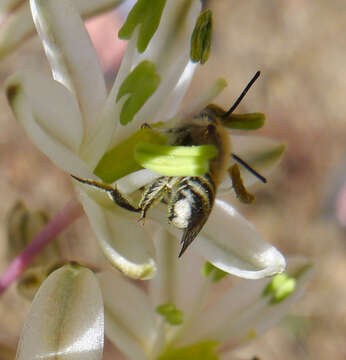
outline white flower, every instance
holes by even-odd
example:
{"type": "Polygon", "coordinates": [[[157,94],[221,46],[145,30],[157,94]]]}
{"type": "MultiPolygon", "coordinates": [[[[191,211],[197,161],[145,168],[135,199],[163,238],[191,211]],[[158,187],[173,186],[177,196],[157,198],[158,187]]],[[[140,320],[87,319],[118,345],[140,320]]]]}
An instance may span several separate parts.
{"type": "MultiPolygon", "coordinates": [[[[0,59],[2,59],[14,51],[19,46],[35,33],[35,28],[30,9],[29,0],[2,0],[0,4],[0,59]]],[[[83,18],[86,19],[107,11],[120,4],[123,0],[72,0],[76,8],[83,18]]]]}
{"type": "MultiPolygon", "coordinates": [[[[126,36],[131,38],[115,82],[108,96],[100,67],[96,55],[78,12],[69,0],[30,0],[34,21],[43,44],[52,69],[53,79],[37,73],[25,72],[14,75],[7,82],[7,96],[16,116],[35,145],[66,173],[89,179],[101,181],[111,177],[112,182],[127,174],[117,182],[117,187],[125,193],[133,193],[159,175],[145,169],[137,171],[140,167],[133,159],[128,143],[134,142],[142,123],[164,122],[175,116],[191,80],[196,65],[189,61],[190,37],[201,8],[200,0],[178,0],[156,1],[154,6],[144,9],[147,3],[141,0],[127,23],[126,36]],[[108,154],[115,155],[108,166],[100,170],[101,164],[110,160],[108,154]],[[161,15],[160,6],[164,6],[161,15]],[[158,26],[156,30],[154,18],[158,26]]],[[[283,271],[285,267],[285,259],[275,248],[264,241],[251,224],[226,202],[217,199],[211,215],[203,230],[192,245],[208,260],[225,271],[242,277],[256,279],[283,271]]],[[[152,277],[156,270],[156,253],[151,237],[146,231],[149,227],[138,224],[138,217],[118,207],[99,191],[87,186],[76,183],[84,209],[105,255],[112,264],[130,277],[144,279],[152,277]]],[[[265,175],[278,162],[283,146],[274,140],[232,134],[231,139],[233,151],[246,159],[265,175]]],[[[214,97],[224,87],[218,82],[189,108],[179,113],[185,114],[214,97]]],[[[172,226],[168,226],[166,212],[159,209],[161,205],[150,210],[149,216],[159,221],[180,239],[181,234],[172,226]]],[[[243,173],[245,184],[251,184],[256,178],[243,173]]],[[[226,190],[231,186],[228,179],[219,189],[226,190]]]]}
{"type": "Polygon", "coordinates": [[[230,287],[227,279],[219,288],[214,280],[218,278],[218,270],[209,268],[208,276],[201,274],[203,265],[200,257],[196,256],[193,251],[188,252],[181,260],[177,260],[175,253],[178,249],[178,244],[166,233],[157,238],[159,267],[157,276],[149,282],[149,292],[144,291],[114,272],[98,275],[103,295],[105,314],[105,334],[130,360],[151,360],[197,359],[202,360],[231,359],[236,348],[253,339],[279,322],[288,312],[291,307],[301,296],[312,274],[312,268],[305,259],[292,257],[288,262],[288,272],[272,279],[248,280],[240,280],[230,287]]]}
{"type": "Polygon", "coordinates": [[[234,279],[223,279],[227,274],[215,268],[209,263],[203,265],[202,259],[191,250],[179,261],[175,254],[179,246],[164,229],[159,229],[160,236],[156,238],[158,253],[158,275],[148,283],[147,291],[125,278],[118,272],[112,271],[100,273],[96,276],[89,270],[77,264],[66,265],[52,273],[45,281],[37,293],[28,313],[20,338],[17,351],[17,359],[47,359],[52,358],[97,360],[102,358],[103,342],[104,333],[112,343],[118,347],[129,360],[176,360],[193,359],[204,360],[233,359],[236,348],[250,341],[276,324],[286,315],[291,307],[299,299],[312,275],[312,266],[305,259],[296,257],[289,259],[287,273],[275,276],[271,279],[249,280],[239,280],[233,285],[234,279]]]}

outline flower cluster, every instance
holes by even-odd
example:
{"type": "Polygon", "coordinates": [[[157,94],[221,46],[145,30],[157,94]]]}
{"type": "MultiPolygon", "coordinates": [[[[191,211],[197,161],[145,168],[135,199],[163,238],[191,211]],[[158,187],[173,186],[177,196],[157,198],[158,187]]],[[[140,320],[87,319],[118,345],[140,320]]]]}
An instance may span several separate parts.
{"type": "Polygon", "coordinates": [[[168,360],[195,359],[204,360],[233,359],[235,350],[240,346],[250,341],[280,321],[287,313],[290,308],[301,296],[312,274],[311,264],[301,258],[289,258],[287,273],[275,276],[271,279],[251,280],[240,280],[231,286],[223,273],[209,263],[204,264],[200,257],[192,251],[187,253],[182,259],[178,260],[175,253],[178,249],[178,245],[166,230],[160,229],[161,234],[155,238],[158,251],[158,275],[148,283],[148,292],[134,284],[115,271],[101,273],[95,276],[88,269],[75,265],[67,265],[50,275],[38,292],[32,305],[22,332],[17,353],[17,359],[37,358],[47,358],[52,354],[64,357],[77,357],[83,359],[101,359],[103,347],[103,330],[109,340],[121,350],[128,359],[137,360],[168,360]],[[219,297],[215,297],[216,289],[220,290],[219,281],[223,292],[219,297]]]}
{"type": "MultiPolygon", "coordinates": [[[[141,141],[157,143],[161,137],[154,132],[142,130],[140,125],[162,123],[190,116],[202,110],[226,85],[225,80],[218,80],[187,108],[180,110],[180,104],[192,78],[196,63],[190,62],[190,40],[197,19],[201,10],[200,0],[154,1],[155,5],[146,7],[145,1],[138,1],[120,32],[122,36],[129,39],[126,52],[112,89],[107,96],[103,76],[94,50],[78,12],[70,1],[30,0],[33,17],[51,66],[54,79],[32,72],[17,73],[8,80],[6,85],[9,102],[18,120],[22,124],[33,143],[58,166],[68,173],[83,178],[117,184],[117,188],[125,194],[131,194],[159,176],[156,172],[141,167],[134,158],[135,145],[141,141]]],[[[252,226],[229,204],[221,200],[216,200],[212,213],[198,238],[193,244],[207,260],[226,272],[248,278],[259,278],[283,271],[285,267],[284,258],[274,247],[266,243],[252,226]]],[[[156,271],[155,250],[147,227],[137,223],[136,216],[117,206],[101,192],[76,182],[82,204],[105,255],[112,264],[130,277],[144,279],[153,277],[156,271]]],[[[283,145],[271,139],[229,134],[232,150],[263,173],[268,173],[279,160],[283,151],[283,145]]],[[[162,211],[157,207],[149,212],[150,216],[178,236],[175,228],[167,225],[167,217],[162,217],[162,211]]],[[[232,184],[227,178],[219,187],[219,191],[231,190],[232,184]]],[[[246,185],[250,185],[257,179],[244,171],[243,176],[246,185]]],[[[229,157],[230,167],[234,160],[229,157]]]]}
{"type": "MultiPolygon", "coordinates": [[[[117,205],[101,190],[87,184],[104,184],[104,189],[114,189],[135,199],[145,186],[161,176],[199,176],[204,174],[216,152],[214,146],[203,148],[169,148],[164,132],[200,113],[228,85],[224,79],[218,79],[189,106],[181,109],[181,104],[198,63],[204,64],[208,57],[211,38],[211,12],[202,12],[201,0],[138,0],[119,33],[120,37],[129,40],[126,52],[114,84],[108,95],[101,69],[80,15],[90,14],[120,1],[30,0],[31,13],[51,67],[53,78],[27,71],[15,74],[6,83],[7,97],[17,119],[23,126],[33,143],[59,167],[76,179],[88,179],[84,183],[73,180],[80,200],[105,256],[114,267],[133,279],[151,279],[146,292],[113,270],[95,275],[89,270],[77,264],[66,265],[49,276],[36,295],[21,336],[17,354],[17,359],[58,357],[92,359],[101,359],[104,333],[130,359],[166,360],[198,358],[204,360],[222,359],[238,345],[250,340],[278,321],[301,294],[311,274],[310,265],[303,259],[291,259],[285,274],[286,261],[277,249],[264,241],[256,229],[227,202],[217,198],[210,215],[198,236],[183,257],[178,259],[181,231],[168,223],[165,205],[161,203],[150,209],[145,225],[139,224],[137,216],[117,205]],[[216,284],[229,274],[252,280],[240,280],[219,298],[210,299],[216,284]]],[[[281,158],[284,146],[275,140],[231,133],[225,135],[232,151],[267,176],[281,158]]],[[[251,200],[245,189],[259,179],[244,168],[219,183],[218,192],[223,193],[235,188],[238,196],[251,200]]],[[[230,128],[250,130],[260,127],[264,119],[258,114],[235,115],[228,119],[230,128]]],[[[17,1],[24,14],[28,14],[28,1],[17,1]]],[[[228,157],[226,167],[234,169],[234,158],[228,157]]]]}

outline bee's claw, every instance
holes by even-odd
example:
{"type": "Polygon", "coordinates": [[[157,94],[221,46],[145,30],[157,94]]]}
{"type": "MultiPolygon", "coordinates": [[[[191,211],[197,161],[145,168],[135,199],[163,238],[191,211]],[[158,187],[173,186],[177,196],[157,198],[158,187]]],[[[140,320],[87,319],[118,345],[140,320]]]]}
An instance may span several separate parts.
{"type": "Polygon", "coordinates": [[[152,130],[152,128],[148,123],[144,123],[141,125],[141,129],[148,129],[152,130]]]}

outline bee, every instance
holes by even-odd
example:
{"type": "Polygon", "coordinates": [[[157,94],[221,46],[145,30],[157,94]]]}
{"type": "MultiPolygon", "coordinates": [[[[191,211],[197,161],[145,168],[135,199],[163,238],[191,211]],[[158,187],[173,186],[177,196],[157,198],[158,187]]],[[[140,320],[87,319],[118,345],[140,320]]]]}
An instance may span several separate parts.
{"type": "Polygon", "coordinates": [[[258,71],[229,110],[225,111],[216,105],[210,104],[199,113],[178,126],[166,130],[170,144],[178,146],[191,146],[213,144],[218,150],[218,155],[210,160],[208,172],[201,176],[161,176],[142,188],[142,194],[138,206],[133,205],[116,187],[90,180],[80,178],[72,175],[72,177],[82,183],[104,190],[117,205],[132,212],[140,213],[140,220],[145,219],[148,211],[154,204],[161,201],[167,204],[168,210],[168,222],[179,229],[183,230],[181,241],[182,246],[178,256],[181,257],[188,247],[197,236],[208,219],[213,207],[218,187],[228,172],[231,176],[236,195],[245,194],[249,195],[245,202],[253,201],[252,195],[237,189],[244,186],[232,175],[232,171],[228,166],[230,154],[238,162],[265,183],[265,178],[259,174],[235,154],[231,154],[228,133],[223,121],[234,111],[260,74],[258,71]]]}

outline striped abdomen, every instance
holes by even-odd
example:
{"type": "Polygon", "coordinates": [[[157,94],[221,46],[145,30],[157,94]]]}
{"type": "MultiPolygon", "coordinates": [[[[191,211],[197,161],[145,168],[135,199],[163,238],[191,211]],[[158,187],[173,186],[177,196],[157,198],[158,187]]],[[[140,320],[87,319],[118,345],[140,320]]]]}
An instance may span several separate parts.
{"type": "Polygon", "coordinates": [[[209,217],[211,211],[215,200],[215,185],[210,175],[208,173],[203,176],[197,177],[182,177],[177,181],[172,189],[168,205],[168,218],[171,223],[178,228],[184,230],[183,236],[181,241],[183,245],[179,256],[181,256],[188,246],[196,237],[209,217]]]}

